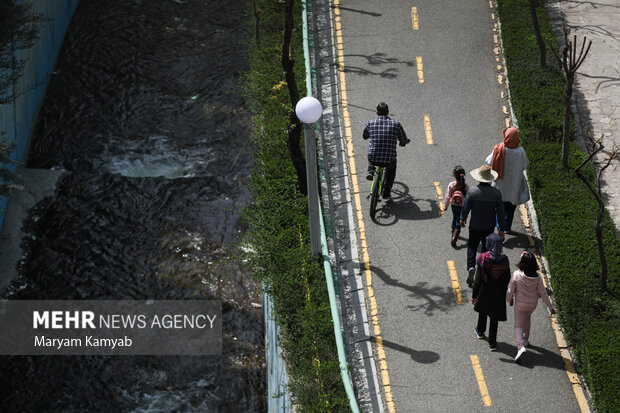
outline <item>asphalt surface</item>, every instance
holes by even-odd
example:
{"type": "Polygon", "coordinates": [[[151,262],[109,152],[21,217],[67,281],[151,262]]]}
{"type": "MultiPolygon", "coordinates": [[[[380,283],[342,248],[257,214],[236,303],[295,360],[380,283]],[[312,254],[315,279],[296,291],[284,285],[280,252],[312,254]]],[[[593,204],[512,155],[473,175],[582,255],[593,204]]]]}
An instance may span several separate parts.
{"type": "MultiPolygon", "coordinates": [[[[579,407],[570,385],[546,308],[541,300],[532,318],[531,348],[519,365],[513,361],[516,352],[512,308],[508,307],[508,321],[499,324],[497,352],[490,352],[487,341],[475,339],[473,330],[478,316],[470,302],[471,291],[466,284],[466,228],[462,231],[457,250],[450,246],[450,210],[442,214],[437,187],[444,193],[451,178],[451,169],[459,163],[469,171],[479,166],[500,140],[506,119],[505,81],[500,83],[494,40],[495,11],[488,2],[468,0],[447,3],[425,0],[413,4],[400,0],[385,3],[365,0],[342,0],[339,5],[341,19],[347,99],[356,168],[349,171],[352,179],[359,184],[363,222],[372,271],[373,285],[390,386],[386,387],[384,377],[377,378],[385,400],[393,399],[393,405],[386,404],[386,411],[412,412],[513,411],[579,412],[579,407]],[[401,122],[413,143],[399,150],[397,174],[391,201],[381,201],[375,223],[369,218],[367,194],[371,184],[365,180],[367,142],[361,138],[365,122],[373,116],[378,101],[388,102],[391,117],[401,122]],[[472,355],[478,358],[492,406],[485,406],[472,361],[472,355]],[[450,261],[454,263],[462,294],[462,304],[458,304],[449,269],[450,261]],[[425,116],[429,119],[432,142],[426,139],[425,116]],[[424,82],[420,83],[418,61],[421,56],[424,82]],[[416,7],[418,28],[412,22],[412,6],[416,7]]],[[[518,209],[513,227],[515,234],[506,236],[505,247],[513,271],[520,254],[530,243],[518,209]]],[[[468,173],[467,181],[471,186],[477,184],[468,173]]]]}

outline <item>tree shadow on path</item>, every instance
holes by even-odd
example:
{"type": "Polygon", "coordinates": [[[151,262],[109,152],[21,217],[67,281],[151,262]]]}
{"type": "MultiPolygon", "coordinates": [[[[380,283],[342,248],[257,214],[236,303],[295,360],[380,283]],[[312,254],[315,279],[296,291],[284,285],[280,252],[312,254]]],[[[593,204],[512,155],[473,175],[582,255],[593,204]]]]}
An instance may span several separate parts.
{"type": "Polygon", "coordinates": [[[428,282],[418,282],[413,285],[407,284],[390,276],[380,269],[376,267],[371,267],[372,273],[381,279],[385,284],[404,289],[410,292],[409,297],[413,298],[413,303],[406,306],[413,311],[423,311],[424,315],[432,316],[435,311],[446,312],[451,308],[456,306],[452,289],[448,286],[444,287],[438,286],[428,286],[428,282]]]}

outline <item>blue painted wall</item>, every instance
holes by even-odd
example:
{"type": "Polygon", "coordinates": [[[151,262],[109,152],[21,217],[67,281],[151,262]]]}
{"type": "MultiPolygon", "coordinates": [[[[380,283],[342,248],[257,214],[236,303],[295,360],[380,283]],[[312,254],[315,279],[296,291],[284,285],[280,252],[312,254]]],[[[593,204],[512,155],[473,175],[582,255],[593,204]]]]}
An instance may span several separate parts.
{"type": "MultiPolygon", "coordinates": [[[[16,160],[21,161],[25,160],[33,127],[56,61],[63,39],[79,0],[33,0],[33,12],[44,17],[39,27],[39,38],[31,49],[19,51],[20,56],[27,58],[20,84],[17,85],[17,90],[22,92],[14,102],[0,106],[0,130],[3,134],[0,138],[9,141],[17,141],[17,147],[11,157],[16,160]]],[[[4,197],[0,196],[0,230],[4,219],[7,201],[4,197]]]]}

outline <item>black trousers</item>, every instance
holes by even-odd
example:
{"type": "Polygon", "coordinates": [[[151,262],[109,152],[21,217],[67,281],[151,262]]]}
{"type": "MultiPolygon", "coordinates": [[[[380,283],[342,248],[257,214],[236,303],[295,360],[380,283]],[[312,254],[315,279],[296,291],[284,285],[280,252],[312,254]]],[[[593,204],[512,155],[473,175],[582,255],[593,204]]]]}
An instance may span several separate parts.
{"type": "Polygon", "coordinates": [[[486,252],[486,246],[485,241],[487,236],[494,232],[494,228],[487,230],[479,230],[469,227],[469,235],[467,245],[467,269],[475,268],[476,264],[476,255],[478,247],[482,242],[481,252],[486,252]]]}
{"type": "Polygon", "coordinates": [[[382,196],[386,196],[390,195],[393,184],[395,179],[397,163],[395,158],[393,162],[387,163],[373,162],[369,156],[368,161],[368,173],[374,175],[375,170],[376,166],[385,167],[385,179],[384,183],[382,196]]]}
{"type": "MultiPolygon", "coordinates": [[[[489,328],[489,332],[488,339],[489,345],[496,345],[498,326],[498,320],[494,319],[489,316],[490,321],[489,328]]],[[[484,334],[486,330],[487,320],[487,314],[480,312],[478,317],[478,321],[477,326],[479,334],[484,334]]]]}

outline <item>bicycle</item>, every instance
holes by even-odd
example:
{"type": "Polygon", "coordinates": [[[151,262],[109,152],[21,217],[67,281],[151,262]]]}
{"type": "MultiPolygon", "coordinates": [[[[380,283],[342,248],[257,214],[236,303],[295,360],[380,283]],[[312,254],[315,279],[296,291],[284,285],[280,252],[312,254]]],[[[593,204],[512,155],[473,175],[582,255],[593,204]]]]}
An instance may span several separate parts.
{"type": "Polygon", "coordinates": [[[371,219],[374,219],[376,212],[376,207],[379,200],[379,197],[382,192],[385,182],[385,178],[387,174],[384,174],[384,167],[378,166],[375,171],[372,182],[369,195],[370,201],[370,215],[371,219]]]}
{"type": "MultiPolygon", "coordinates": [[[[376,207],[379,200],[379,196],[383,191],[387,174],[384,169],[385,167],[377,165],[375,171],[372,182],[369,196],[370,200],[370,216],[373,221],[376,213],[376,207]]],[[[411,142],[408,138],[407,141],[398,145],[403,147],[411,142]]]]}

